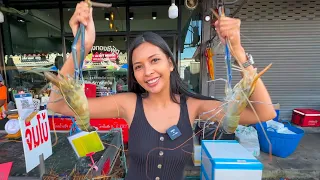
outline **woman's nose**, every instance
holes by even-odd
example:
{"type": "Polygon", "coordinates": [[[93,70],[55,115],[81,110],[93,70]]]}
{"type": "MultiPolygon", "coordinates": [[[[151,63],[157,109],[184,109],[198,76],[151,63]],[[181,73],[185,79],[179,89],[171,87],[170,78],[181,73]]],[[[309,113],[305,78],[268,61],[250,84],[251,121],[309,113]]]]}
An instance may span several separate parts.
{"type": "Polygon", "coordinates": [[[145,68],[145,75],[148,76],[152,75],[154,72],[154,70],[152,66],[148,65],[146,65],[145,68]]]}

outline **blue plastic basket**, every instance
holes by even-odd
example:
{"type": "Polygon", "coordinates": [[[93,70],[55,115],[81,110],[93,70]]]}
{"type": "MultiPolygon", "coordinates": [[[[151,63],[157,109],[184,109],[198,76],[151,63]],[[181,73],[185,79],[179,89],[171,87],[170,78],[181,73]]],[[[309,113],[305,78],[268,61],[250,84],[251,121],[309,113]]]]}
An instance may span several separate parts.
{"type": "MultiPolygon", "coordinates": [[[[296,149],[301,139],[304,135],[304,131],[303,130],[293,126],[285,124],[285,128],[286,127],[293,132],[297,133],[295,134],[284,134],[278,133],[274,131],[267,131],[267,126],[265,122],[262,123],[262,124],[271,143],[272,147],[272,154],[279,157],[285,158],[291,155],[296,149]]],[[[264,153],[269,153],[269,144],[263,132],[260,124],[255,124],[258,135],[260,146],[261,151],[266,152],[264,153]]]]}

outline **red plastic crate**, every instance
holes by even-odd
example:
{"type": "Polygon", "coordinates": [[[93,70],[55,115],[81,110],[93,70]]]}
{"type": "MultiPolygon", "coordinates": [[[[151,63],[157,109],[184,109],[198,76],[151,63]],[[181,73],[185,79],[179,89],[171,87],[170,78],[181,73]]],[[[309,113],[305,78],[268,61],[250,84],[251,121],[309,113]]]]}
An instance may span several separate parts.
{"type": "Polygon", "coordinates": [[[86,83],[85,86],[85,94],[87,98],[95,98],[96,96],[96,85],[94,84],[86,83]]]}
{"type": "MultiPolygon", "coordinates": [[[[124,119],[118,118],[110,118],[106,119],[90,119],[90,124],[98,128],[98,131],[103,131],[110,130],[113,128],[121,128],[123,133],[123,140],[126,144],[128,142],[129,130],[129,129],[128,125],[124,119]]],[[[72,123],[72,121],[70,117],[66,116],[54,116],[55,131],[56,130],[58,130],[69,131],[71,127],[72,123]]],[[[50,130],[53,131],[53,118],[52,116],[48,116],[49,122],[50,130]]]]}
{"type": "Polygon", "coordinates": [[[302,127],[319,127],[320,125],[320,111],[319,111],[312,109],[294,109],[293,112],[292,117],[292,121],[293,123],[302,127]]]}
{"type": "Polygon", "coordinates": [[[113,128],[120,128],[122,129],[123,139],[126,144],[128,142],[129,130],[128,125],[124,119],[118,118],[110,118],[108,119],[90,119],[90,124],[93,126],[98,127],[98,130],[111,130],[113,128]]]}

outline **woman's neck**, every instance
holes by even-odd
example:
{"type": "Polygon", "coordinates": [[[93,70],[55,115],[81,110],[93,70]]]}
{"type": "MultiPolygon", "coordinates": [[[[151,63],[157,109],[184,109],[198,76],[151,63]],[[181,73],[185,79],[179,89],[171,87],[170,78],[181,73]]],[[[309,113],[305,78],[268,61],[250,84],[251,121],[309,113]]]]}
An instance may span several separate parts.
{"type": "Polygon", "coordinates": [[[173,102],[172,101],[170,94],[170,90],[166,90],[168,91],[163,91],[155,94],[153,93],[149,93],[148,98],[150,103],[151,101],[153,106],[154,105],[156,107],[166,107],[173,102]]]}

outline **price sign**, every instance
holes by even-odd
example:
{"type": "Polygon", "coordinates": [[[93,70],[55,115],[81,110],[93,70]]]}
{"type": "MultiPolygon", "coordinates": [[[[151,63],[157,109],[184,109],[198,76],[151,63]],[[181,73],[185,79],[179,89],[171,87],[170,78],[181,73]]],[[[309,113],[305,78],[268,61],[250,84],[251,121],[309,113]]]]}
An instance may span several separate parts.
{"type": "Polygon", "coordinates": [[[23,146],[25,158],[26,168],[27,173],[33,169],[40,164],[40,160],[39,158],[42,154],[45,161],[49,156],[53,155],[52,154],[52,147],[50,131],[49,123],[48,119],[47,110],[41,110],[43,111],[39,111],[28,123],[26,120],[22,119],[19,118],[19,122],[22,136],[23,146]]]}

